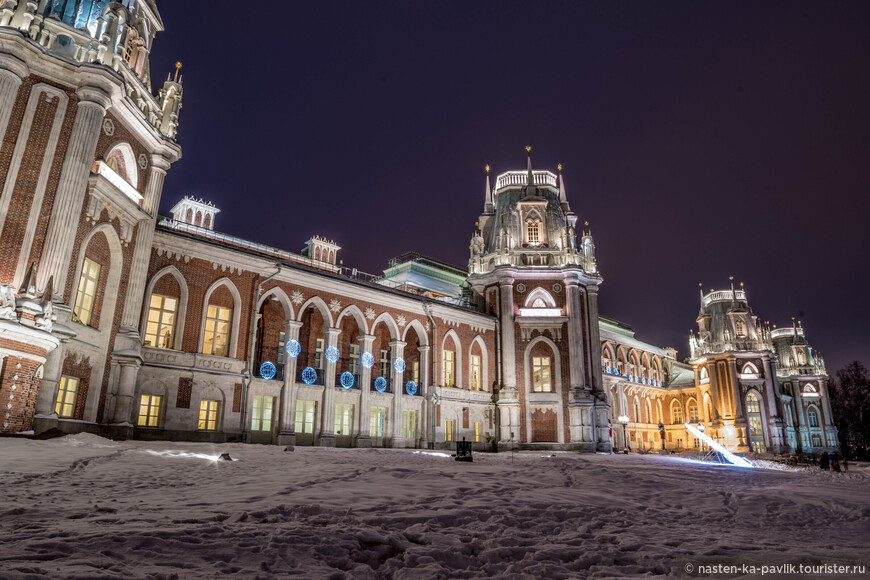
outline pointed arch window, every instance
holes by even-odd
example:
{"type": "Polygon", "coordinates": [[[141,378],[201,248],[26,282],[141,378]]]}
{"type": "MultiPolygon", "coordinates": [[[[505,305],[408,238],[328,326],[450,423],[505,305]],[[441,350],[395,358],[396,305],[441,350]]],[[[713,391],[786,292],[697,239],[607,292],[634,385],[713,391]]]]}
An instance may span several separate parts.
{"type": "Polygon", "coordinates": [[[540,222],[537,220],[529,220],[527,223],[527,240],[530,245],[540,245],[540,222]]]}
{"type": "Polygon", "coordinates": [[[746,326],[743,320],[735,320],[735,333],[737,337],[746,337],[746,326]]]}

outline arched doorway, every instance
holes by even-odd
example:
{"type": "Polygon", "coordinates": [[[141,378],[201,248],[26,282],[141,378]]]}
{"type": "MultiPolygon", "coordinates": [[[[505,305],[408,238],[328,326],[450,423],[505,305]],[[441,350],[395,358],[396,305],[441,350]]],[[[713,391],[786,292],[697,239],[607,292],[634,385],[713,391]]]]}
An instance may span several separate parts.
{"type": "Polygon", "coordinates": [[[749,393],[746,397],[746,406],[750,440],[750,446],[752,451],[758,453],[763,453],[767,450],[764,441],[764,435],[760,400],[755,393],[749,393]]]}

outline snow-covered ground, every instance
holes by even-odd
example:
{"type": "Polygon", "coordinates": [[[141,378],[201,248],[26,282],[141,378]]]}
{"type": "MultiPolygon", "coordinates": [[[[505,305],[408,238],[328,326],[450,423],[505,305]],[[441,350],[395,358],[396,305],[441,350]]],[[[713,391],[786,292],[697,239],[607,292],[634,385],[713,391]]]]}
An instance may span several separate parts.
{"type": "Polygon", "coordinates": [[[686,556],[765,555],[777,556],[866,557],[870,535],[870,472],[862,467],[843,475],[811,470],[742,469],[654,455],[582,455],[565,453],[477,454],[473,463],[461,463],[437,453],[408,450],[360,450],[305,448],[286,453],[282,447],[111,441],[84,434],[46,441],[0,438],[0,578],[40,578],[414,578],[557,578],[667,576],[677,573],[686,556]],[[236,462],[212,460],[227,451],[236,462]]]}

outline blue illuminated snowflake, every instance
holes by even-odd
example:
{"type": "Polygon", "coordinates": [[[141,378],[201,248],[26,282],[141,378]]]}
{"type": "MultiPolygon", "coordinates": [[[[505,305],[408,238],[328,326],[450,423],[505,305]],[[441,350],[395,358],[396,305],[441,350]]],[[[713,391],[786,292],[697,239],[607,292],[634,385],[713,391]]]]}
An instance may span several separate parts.
{"type": "Polygon", "coordinates": [[[387,382],[385,378],[381,377],[376,378],[374,383],[376,391],[382,393],[386,392],[387,382]]]}
{"type": "Polygon", "coordinates": [[[301,350],[301,344],[296,339],[291,339],[286,345],[285,349],[287,354],[291,358],[296,358],[300,354],[301,350]]]}
{"type": "Polygon", "coordinates": [[[330,363],[334,363],[338,361],[339,357],[339,351],[335,346],[331,346],[326,349],[325,357],[330,363]]]}
{"type": "Polygon", "coordinates": [[[268,380],[270,380],[274,378],[276,374],[276,368],[274,364],[270,361],[266,361],[261,364],[259,372],[261,378],[268,380]]]}
{"type": "Polygon", "coordinates": [[[317,379],[317,374],[316,370],[311,367],[306,367],[301,374],[303,382],[308,385],[314,384],[317,379]]]}
{"type": "Polygon", "coordinates": [[[417,385],[413,380],[406,382],[405,388],[408,395],[415,395],[417,392],[417,385]]]}
{"type": "Polygon", "coordinates": [[[393,364],[394,368],[397,373],[402,373],[405,371],[406,365],[404,359],[400,358],[396,358],[393,364]]]}
{"type": "Polygon", "coordinates": [[[361,356],[361,363],[364,368],[372,368],[375,361],[373,355],[369,352],[364,352],[361,356]]]}
{"type": "Polygon", "coordinates": [[[350,372],[346,371],[341,374],[340,379],[341,386],[346,389],[350,389],[353,387],[355,380],[354,376],[350,372]]]}
{"type": "Polygon", "coordinates": [[[607,374],[611,374],[612,370],[610,366],[606,366],[606,372],[607,374]]]}

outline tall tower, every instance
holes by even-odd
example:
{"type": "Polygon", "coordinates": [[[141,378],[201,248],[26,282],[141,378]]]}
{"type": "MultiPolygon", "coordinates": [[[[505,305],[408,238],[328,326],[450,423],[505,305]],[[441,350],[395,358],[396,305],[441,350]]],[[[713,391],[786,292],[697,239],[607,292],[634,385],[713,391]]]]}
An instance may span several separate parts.
{"type": "Polygon", "coordinates": [[[783,401],[776,373],[776,358],[770,330],[759,321],[748,304],[746,291],[735,288],[732,280],[730,289],[700,294],[701,305],[697,321],[699,333],[690,337],[691,361],[702,399],[701,414],[709,435],[732,450],[781,453],[787,450],[783,417],[783,401]]]}
{"type": "Polygon", "coordinates": [[[470,243],[469,283],[486,311],[500,318],[500,377],[497,401],[499,416],[499,447],[510,447],[514,441],[525,447],[541,446],[589,451],[610,450],[609,421],[601,377],[597,293],[602,280],[596,266],[592,236],[587,227],[578,244],[576,228],[577,217],[570,209],[559,165],[559,174],[532,169],[531,148],[527,147],[527,169],[499,174],[492,188],[487,167],[484,209],[470,243]]]}
{"type": "Polygon", "coordinates": [[[772,330],[771,335],[778,362],[777,374],[781,387],[785,410],[786,434],[789,446],[795,451],[813,453],[837,449],[839,444],[828,392],[829,379],[823,357],[811,347],[805,336],[803,325],[793,319],[790,326],[772,330]]]}
{"type": "Polygon", "coordinates": [[[0,9],[0,180],[0,333],[4,342],[0,362],[0,396],[3,406],[0,431],[11,432],[32,429],[35,416],[45,430],[62,418],[105,423],[124,422],[132,397],[136,371],[141,361],[138,328],[147,266],[165,174],[182,153],[175,139],[182,94],[181,78],[169,78],[156,98],[152,93],[149,56],[156,33],[164,27],[153,0],[7,0],[0,9]]]}

